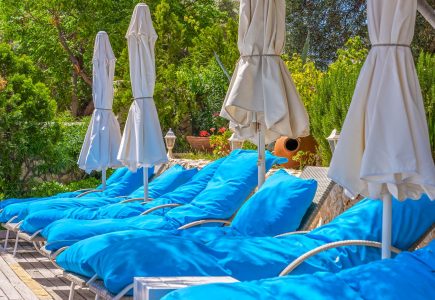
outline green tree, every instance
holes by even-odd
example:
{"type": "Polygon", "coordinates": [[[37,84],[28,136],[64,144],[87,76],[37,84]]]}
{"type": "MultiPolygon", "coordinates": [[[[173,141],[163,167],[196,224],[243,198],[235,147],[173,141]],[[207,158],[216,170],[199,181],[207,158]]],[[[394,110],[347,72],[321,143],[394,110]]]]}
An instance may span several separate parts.
{"type": "Polygon", "coordinates": [[[310,47],[308,53],[309,57],[321,68],[326,68],[332,61],[336,59],[336,50],[343,47],[348,39],[354,36],[361,36],[363,40],[367,40],[366,15],[366,0],[287,0],[287,52],[291,54],[294,53],[301,53],[308,34],[310,35],[310,47]]]}
{"type": "MultiPolygon", "coordinates": [[[[326,69],[328,65],[337,59],[337,50],[344,47],[349,38],[357,36],[361,37],[365,45],[369,45],[367,25],[366,22],[366,0],[287,0],[287,47],[286,51],[290,54],[297,53],[301,53],[308,34],[310,34],[310,48],[308,53],[312,60],[322,69],[326,69]]],[[[429,23],[418,13],[414,39],[412,46],[416,59],[421,51],[434,53],[435,49],[435,34],[429,23]]],[[[429,4],[435,6],[435,0],[428,0],[429,4]]]]}
{"type": "Polygon", "coordinates": [[[91,63],[94,37],[98,31],[105,30],[110,34],[112,46],[118,54],[126,46],[124,37],[132,10],[137,1],[115,1],[105,0],[93,1],[85,0],[71,1],[61,0],[39,1],[25,0],[21,1],[9,0],[1,0],[0,5],[0,15],[2,34],[2,40],[14,45],[14,49],[20,53],[27,54],[44,73],[42,79],[51,89],[51,93],[58,103],[60,109],[70,109],[74,115],[89,114],[92,110],[91,84],[92,86],[91,63]]]}
{"type": "Polygon", "coordinates": [[[35,69],[27,56],[17,56],[7,44],[0,44],[0,60],[2,84],[0,90],[0,194],[7,195],[17,195],[23,190],[28,189],[31,178],[47,171],[47,167],[53,156],[55,144],[60,139],[60,130],[58,125],[55,121],[56,103],[50,96],[49,89],[42,83],[35,81],[35,69]]]}

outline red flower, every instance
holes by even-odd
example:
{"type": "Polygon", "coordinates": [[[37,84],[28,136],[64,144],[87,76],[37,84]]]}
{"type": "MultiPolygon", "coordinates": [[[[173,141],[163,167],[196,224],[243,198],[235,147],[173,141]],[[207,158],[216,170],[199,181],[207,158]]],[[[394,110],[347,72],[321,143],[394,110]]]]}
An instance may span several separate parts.
{"type": "Polygon", "coordinates": [[[224,127],[220,127],[222,128],[219,128],[218,132],[222,134],[223,132],[224,134],[227,129],[224,127]]]}
{"type": "Polygon", "coordinates": [[[213,133],[215,132],[216,128],[210,128],[210,132],[213,133]]]}
{"type": "Polygon", "coordinates": [[[219,112],[215,112],[214,114],[213,112],[213,117],[218,117],[219,116],[219,112]]]}
{"type": "Polygon", "coordinates": [[[210,135],[207,131],[203,130],[199,132],[199,136],[202,137],[206,137],[210,135]]]}

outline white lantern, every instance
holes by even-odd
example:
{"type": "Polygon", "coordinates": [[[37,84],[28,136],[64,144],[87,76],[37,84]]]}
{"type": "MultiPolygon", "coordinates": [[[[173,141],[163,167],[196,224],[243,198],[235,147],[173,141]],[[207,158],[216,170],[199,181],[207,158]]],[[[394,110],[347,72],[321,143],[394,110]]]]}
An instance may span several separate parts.
{"type": "Polygon", "coordinates": [[[325,138],[327,139],[332,153],[334,153],[336,147],[340,136],[337,130],[335,128],[331,133],[329,137],[325,138]]]}
{"type": "Polygon", "coordinates": [[[166,147],[168,151],[168,158],[173,158],[173,154],[172,149],[174,148],[176,137],[172,129],[169,129],[169,130],[165,136],[164,139],[165,139],[166,147]]]}

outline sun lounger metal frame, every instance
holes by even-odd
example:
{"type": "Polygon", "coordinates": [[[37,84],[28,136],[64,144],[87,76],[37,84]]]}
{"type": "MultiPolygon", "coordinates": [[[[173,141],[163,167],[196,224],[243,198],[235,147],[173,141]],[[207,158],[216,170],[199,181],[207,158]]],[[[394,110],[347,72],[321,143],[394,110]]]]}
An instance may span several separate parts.
{"type": "MultiPolygon", "coordinates": [[[[315,255],[330,249],[346,246],[365,246],[369,247],[382,248],[382,243],[376,241],[364,240],[342,240],[344,241],[339,241],[328,243],[308,251],[300,256],[288,265],[278,276],[283,276],[287,275],[297,268],[301,264],[306,260],[315,255]]],[[[416,249],[416,248],[425,237],[435,230],[435,223],[407,250],[412,251],[416,249]]],[[[397,254],[403,251],[395,247],[391,247],[391,251],[397,254]]],[[[294,234],[302,234],[307,232],[291,232],[278,236],[284,236],[294,234]]]]}
{"type": "MultiPolygon", "coordinates": [[[[19,226],[23,223],[21,222],[12,223],[19,216],[14,216],[5,223],[1,223],[2,227],[3,227],[7,230],[4,242],[4,248],[5,252],[7,250],[7,246],[9,239],[10,233],[11,231],[16,233],[18,238],[19,226]]],[[[79,198],[87,194],[89,194],[95,192],[101,192],[104,190],[90,189],[81,189],[74,191],[77,192],[84,192],[72,198],[79,198]]],[[[13,254],[15,257],[17,245],[17,241],[15,241],[14,249],[13,254]]],[[[0,213],[4,210],[2,209],[1,208],[0,213]]],[[[35,249],[38,251],[39,253],[39,249],[35,249]]]]}
{"type": "MultiPolygon", "coordinates": [[[[340,241],[328,243],[311,250],[300,256],[287,266],[278,276],[286,276],[295,269],[307,259],[317,254],[325,251],[329,249],[346,246],[365,246],[378,248],[382,248],[382,243],[373,241],[365,240],[346,240],[344,241],[340,241]]],[[[391,247],[391,251],[397,254],[401,252],[401,250],[395,247],[391,247]]]]}

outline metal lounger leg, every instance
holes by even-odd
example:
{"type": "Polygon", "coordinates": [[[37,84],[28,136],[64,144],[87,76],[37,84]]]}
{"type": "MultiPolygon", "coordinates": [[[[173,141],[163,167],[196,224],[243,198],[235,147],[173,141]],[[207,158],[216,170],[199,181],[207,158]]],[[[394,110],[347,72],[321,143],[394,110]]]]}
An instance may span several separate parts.
{"type": "Polygon", "coordinates": [[[17,232],[16,235],[15,243],[13,251],[13,256],[15,256],[17,251],[19,238],[19,232],[17,232]]]}
{"type": "Polygon", "coordinates": [[[75,291],[75,286],[74,282],[71,282],[70,289],[69,297],[68,300],[72,300],[74,299],[75,291]]]}
{"type": "Polygon", "coordinates": [[[5,252],[7,249],[7,245],[9,237],[10,231],[11,230],[7,229],[5,238],[4,247],[5,252]]]}

